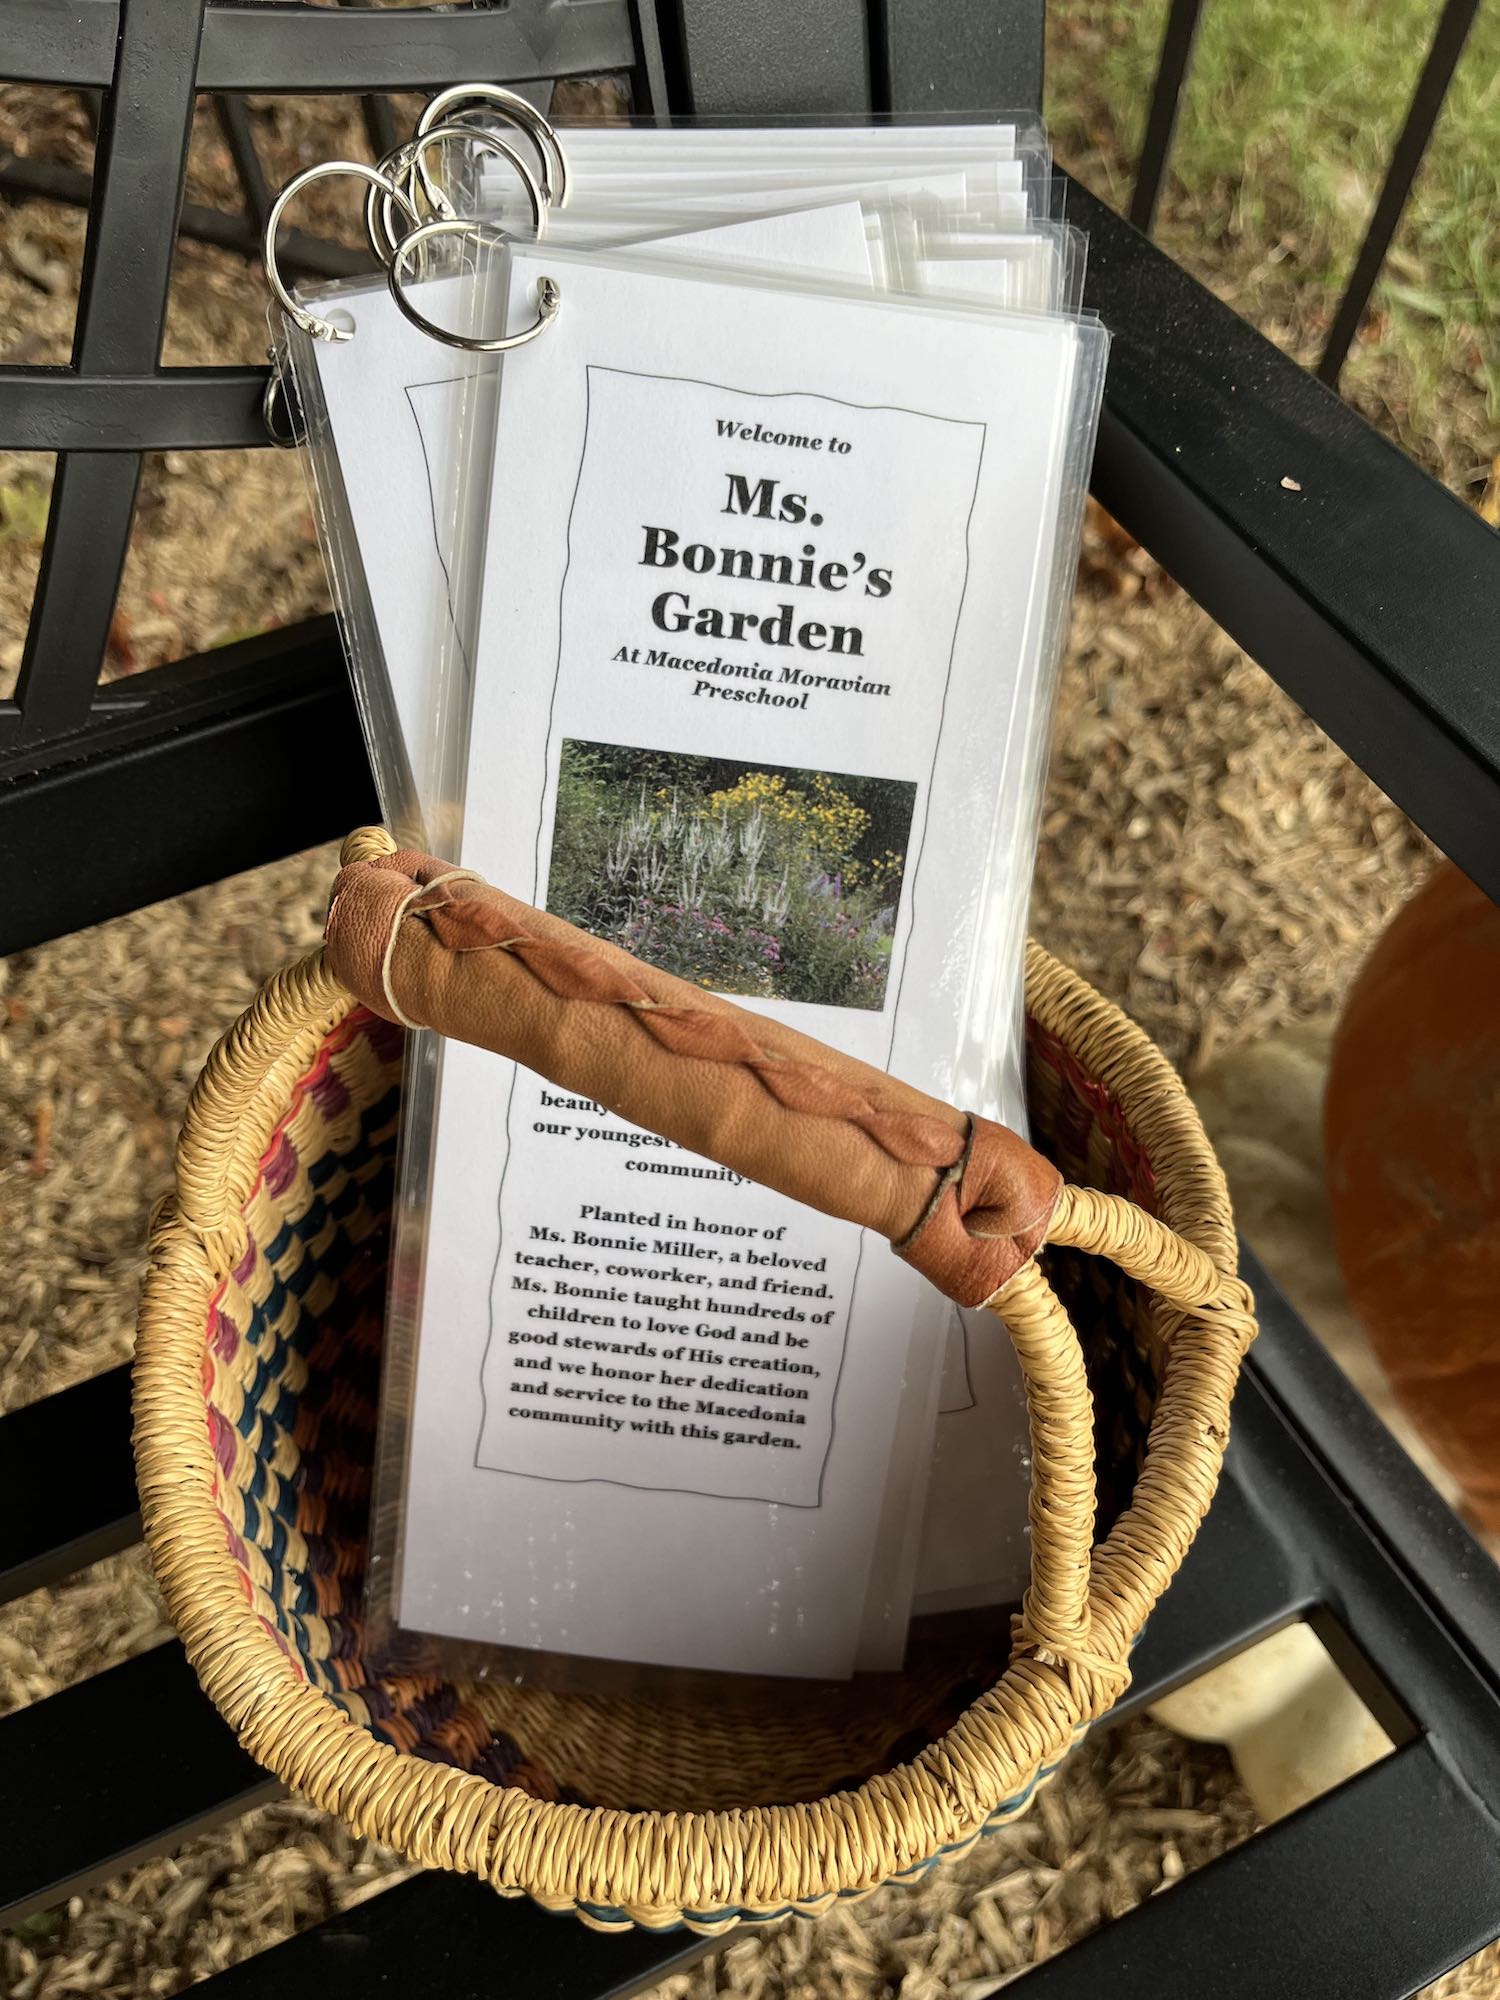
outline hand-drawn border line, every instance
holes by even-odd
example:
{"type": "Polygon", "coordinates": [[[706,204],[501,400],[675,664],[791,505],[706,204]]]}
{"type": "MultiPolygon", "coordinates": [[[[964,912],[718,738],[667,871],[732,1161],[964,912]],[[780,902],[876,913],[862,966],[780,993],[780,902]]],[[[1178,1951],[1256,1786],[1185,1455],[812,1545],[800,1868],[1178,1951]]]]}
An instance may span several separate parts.
{"type": "MultiPolygon", "coordinates": [[[[955,418],[899,404],[862,403],[812,390],[757,391],[708,380],[586,363],[584,432],[567,523],[565,564],[559,586],[557,655],[547,713],[546,766],[550,769],[563,651],[563,608],[573,556],[573,522],[587,454],[592,413],[592,377],[597,373],[707,388],[722,394],[776,401],[796,397],[867,412],[886,411],[981,433],[965,530],[965,563],[947,661],[909,897],[906,936],[908,942],[915,925],[916,896],[930,815],[932,781],[944,732],[954,659],[972,568],[970,538],[982,475],[988,424],[981,420],[955,418]]],[[[472,1464],[479,1470],[551,1484],[598,1484],[639,1491],[668,1493],[761,1506],[772,1504],[816,1510],[823,1504],[823,1482],[837,1429],[836,1404],[847,1353],[849,1314],[846,1310],[838,1364],[831,1392],[828,1440],[817,1478],[817,1498],[813,1502],[770,1501],[762,1496],[724,1494],[677,1485],[665,1486],[592,1474],[572,1476],[519,1471],[486,1462],[479,1456],[489,1411],[485,1377],[496,1335],[495,1290],[504,1251],[502,1211],[506,1175],[511,1159],[511,1118],[518,1072],[513,1071],[506,1102],[505,1126],[506,1150],[496,1202],[498,1239],[489,1288],[489,1322],[481,1366],[481,1421],[472,1464]]],[[[545,773],[538,819],[530,902],[540,906],[541,853],[546,814],[545,773]]],[[[890,1012],[892,1042],[907,967],[905,950],[890,1012]]],[[[851,1311],[864,1254],[863,1232],[849,1294],[851,1311]]]]}

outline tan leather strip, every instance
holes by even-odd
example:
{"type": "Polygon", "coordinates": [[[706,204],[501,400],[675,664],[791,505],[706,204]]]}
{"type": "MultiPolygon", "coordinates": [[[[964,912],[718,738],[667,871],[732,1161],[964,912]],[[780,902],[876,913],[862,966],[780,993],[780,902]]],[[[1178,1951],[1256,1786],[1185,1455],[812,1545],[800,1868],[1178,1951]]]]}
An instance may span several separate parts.
{"type": "Polygon", "coordinates": [[[595,1099],[631,1122],[828,1213],[876,1230],[901,1247],[899,1253],[960,1304],[979,1304],[1004,1285],[1041,1242],[1061,1184],[1055,1169],[1005,1128],[967,1114],[795,1031],[763,1019],[524,904],[425,855],[399,852],[346,866],[337,879],[326,933],[327,962],[352,992],[384,1017],[422,1023],[512,1058],[571,1093],[595,1099]]]}
{"type": "Polygon", "coordinates": [[[920,1221],[907,1238],[894,1240],[896,1253],[924,1272],[928,1279],[960,1304],[980,1304],[995,1295],[1044,1241],[1063,1186],[1058,1172],[1006,1127],[971,1113],[968,1149],[958,1167],[941,1176],[920,1221]],[[976,1293],[975,1287],[987,1283],[989,1289],[976,1293]]]}

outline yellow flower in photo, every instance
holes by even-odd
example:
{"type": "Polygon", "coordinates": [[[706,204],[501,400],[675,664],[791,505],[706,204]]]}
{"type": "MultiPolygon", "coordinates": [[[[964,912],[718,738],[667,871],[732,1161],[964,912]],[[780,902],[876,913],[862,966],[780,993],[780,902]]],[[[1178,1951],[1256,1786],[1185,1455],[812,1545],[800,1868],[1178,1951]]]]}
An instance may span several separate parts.
{"type": "Polygon", "coordinates": [[[845,794],[826,773],[814,774],[810,794],[787,784],[784,778],[765,772],[750,772],[730,788],[713,793],[709,802],[710,812],[736,814],[758,810],[765,819],[803,835],[806,847],[822,866],[844,873],[848,880],[854,852],[870,826],[869,814],[845,794]]]}

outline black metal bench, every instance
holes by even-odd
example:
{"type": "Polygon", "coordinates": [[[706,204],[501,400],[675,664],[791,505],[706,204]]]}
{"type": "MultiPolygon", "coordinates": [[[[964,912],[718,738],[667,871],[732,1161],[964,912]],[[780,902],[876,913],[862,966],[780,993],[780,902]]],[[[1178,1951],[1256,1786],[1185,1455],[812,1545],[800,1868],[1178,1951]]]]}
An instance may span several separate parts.
{"type": "MultiPolygon", "coordinates": [[[[392,137],[382,92],[481,77],[524,83],[558,75],[626,71],[639,107],[761,112],[1038,103],[1042,0],[589,0],[516,0],[500,11],[320,9],[288,0],[0,0],[0,71],[103,96],[93,186],[62,169],[0,160],[0,188],[91,202],[73,365],[0,369],[0,447],[62,454],[18,698],[0,706],[0,952],[12,951],[337,835],[375,809],[333,621],[266,635],[102,690],[97,684],[144,451],[259,444],[263,370],[160,370],[158,357],[175,229],[250,250],[266,197],[241,99],[250,90],[363,92],[377,149],[392,137]],[[194,91],[215,92],[247,198],[244,216],[178,210],[194,91]]],[[[1293,1619],[1309,1618],[1398,1745],[1384,1761],[1029,1976],[1038,1994],[1401,1999],[1500,1933],[1500,1577],[1246,1257],[1265,1326],[1241,1387],[1224,1487],[1183,1577],[1151,1622],[1128,1703],[1138,1705],[1293,1619]]],[[[1091,233],[1089,297],[1116,334],[1095,476],[1097,496],[1209,611],[1490,895],[1500,894],[1500,686],[1492,673],[1500,543],[1479,520],[1102,205],[1074,186],[1069,210],[1091,233]]],[[[46,1905],[272,1795],[168,1645],[0,1722],[0,1923],[46,1905]],[[112,1720],[145,1712],[172,1715],[173,1757],[112,1720]]],[[[526,2000],[598,2000],[631,1992],[705,1948],[690,1937],[604,1938],[435,1874],[410,1880],[215,1980],[221,2000],[315,1989],[332,1999],[435,1982],[454,2000],[495,1991],[496,1967],[526,2000]]],[[[138,1538],[125,1373],[117,1370],[0,1420],[0,1597],[46,1584],[138,1538]]],[[[1336,376],[1477,0],[1448,0],[1323,369],[1336,376]]],[[[1201,0],[1174,0],[1137,195],[1137,217],[1150,220],[1201,0]]],[[[296,240],[304,269],[343,269],[347,252],[296,240]]]]}

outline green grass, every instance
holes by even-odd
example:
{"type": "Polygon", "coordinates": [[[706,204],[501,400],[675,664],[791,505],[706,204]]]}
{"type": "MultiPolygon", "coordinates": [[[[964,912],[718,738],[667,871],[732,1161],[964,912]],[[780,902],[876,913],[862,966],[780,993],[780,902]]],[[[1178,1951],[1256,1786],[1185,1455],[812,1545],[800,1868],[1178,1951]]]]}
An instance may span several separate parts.
{"type": "Polygon", "coordinates": [[[16,540],[40,544],[44,538],[50,507],[50,483],[28,474],[23,474],[11,483],[0,483],[0,543],[16,540]]]}
{"type": "MultiPolygon", "coordinates": [[[[1362,236],[1437,16],[1438,0],[1207,0],[1157,233],[1165,246],[1301,360],[1314,359],[1362,236]]],[[[1481,8],[1343,386],[1350,399],[1459,491],[1478,500],[1500,445],[1500,5],[1481,8]]],[[[1047,110],[1058,157],[1118,206],[1128,199],[1167,7],[1162,0],[1052,0],[1047,110]]]]}

